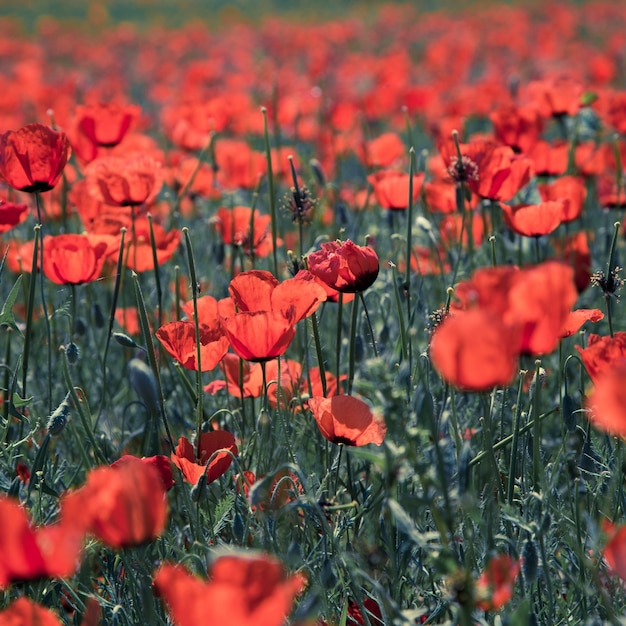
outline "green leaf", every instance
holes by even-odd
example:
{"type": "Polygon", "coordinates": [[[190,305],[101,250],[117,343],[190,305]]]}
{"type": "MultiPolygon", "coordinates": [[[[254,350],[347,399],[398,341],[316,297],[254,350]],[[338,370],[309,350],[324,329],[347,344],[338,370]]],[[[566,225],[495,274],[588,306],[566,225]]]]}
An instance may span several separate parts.
{"type": "Polygon", "coordinates": [[[0,326],[8,326],[22,335],[21,330],[17,327],[12,310],[18,295],[22,279],[22,275],[20,275],[13,286],[0,312],[0,326]]]}
{"type": "Polygon", "coordinates": [[[224,527],[230,516],[231,511],[235,501],[235,495],[230,493],[217,504],[215,512],[215,523],[213,531],[214,534],[218,534],[224,527]]]}

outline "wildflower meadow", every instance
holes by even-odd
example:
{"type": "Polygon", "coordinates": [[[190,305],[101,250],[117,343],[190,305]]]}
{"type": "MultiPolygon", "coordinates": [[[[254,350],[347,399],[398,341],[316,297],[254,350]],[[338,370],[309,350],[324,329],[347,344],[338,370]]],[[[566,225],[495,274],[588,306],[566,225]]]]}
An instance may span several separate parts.
{"type": "Polygon", "coordinates": [[[0,626],[117,625],[231,626],[626,625],[626,313],[620,300],[626,244],[626,7],[621,1],[481,3],[330,3],[316,16],[306,2],[259,4],[212,2],[58,2],[57,14],[32,2],[0,2],[0,376],[0,626]]]}

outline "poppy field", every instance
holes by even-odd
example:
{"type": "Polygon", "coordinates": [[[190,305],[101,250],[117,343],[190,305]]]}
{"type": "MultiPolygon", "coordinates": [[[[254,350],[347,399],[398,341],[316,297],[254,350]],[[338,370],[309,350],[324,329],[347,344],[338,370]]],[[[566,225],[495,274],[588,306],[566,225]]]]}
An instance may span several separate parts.
{"type": "Polygon", "coordinates": [[[116,20],[95,3],[83,22],[42,17],[27,27],[7,18],[0,25],[0,625],[344,626],[625,624],[626,620],[626,316],[621,299],[626,249],[626,9],[622,2],[494,4],[424,11],[411,4],[373,4],[316,21],[297,14],[256,18],[222,10],[214,21],[190,18],[179,26],[116,20]]]}

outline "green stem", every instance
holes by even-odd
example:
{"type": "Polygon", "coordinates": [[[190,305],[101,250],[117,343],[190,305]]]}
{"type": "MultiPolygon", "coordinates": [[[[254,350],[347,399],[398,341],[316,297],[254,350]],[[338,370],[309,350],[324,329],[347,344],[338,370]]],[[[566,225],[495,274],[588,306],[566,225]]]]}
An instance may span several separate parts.
{"type": "Polygon", "coordinates": [[[267,165],[267,170],[269,193],[269,198],[271,222],[273,259],[274,275],[278,277],[277,246],[277,222],[276,205],[272,165],[271,158],[271,152],[268,126],[267,111],[265,107],[261,108],[264,121],[264,136],[267,165]]]}
{"type": "Polygon", "coordinates": [[[543,482],[543,476],[541,458],[541,420],[534,417],[540,414],[541,381],[540,379],[541,361],[536,359],[535,380],[533,399],[533,422],[534,426],[533,431],[533,483],[535,491],[539,492],[543,482]]]}
{"type": "MultiPolygon", "coordinates": [[[[107,464],[106,459],[99,446],[94,435],[91,416],[86,414],[83,402],[80,398],[73,383],[67,360],[67,358],[62,358],[63,375],[71,396],[80,418],[83,429],[91,445],[96,463],[107,464]]],[[[60,348],[65,353],[65,346],[60,348]]]]}
{"type": "Polygon", "coordinates": [[[356,343],[356,335],[358,316],[358,299],[355,297],[352,302],[352,311],[350,329],[350,339],[349,363],[347,387],[347,392],[349,395],[352,391],[352,387],[355,373],[356,343]]]}
{"type": "Polygon", "coordinates": [[[507,487],[507,501],[510,506],[513,502],[515,482],[517,470],[518,448],[518,444],[520,432],[521,399],[523,388],[524,377],[527,372],[521,371],[519,378],[518,391],[515,411],[513,416],[512,435],[512,442],[510,456],[508,484],[507,487]]]}
{"type": "Polygon", "coordinates": [[[340,292],[338,302],[337,322],[336,335],[336,376],[337,382],[339,385],[340,375],[340,364],[342,336],[342,323],[343,301],[343,294],[344,293],[340,292]]]}
{"type": "MultiPolygon", "coordinates": [[[[325,369],[318,324],[316,312],[314,312],[311,316],[312,325],[315,345],[318,365],[319,372],[322,386],[323,396],[326,397],[327,391],[327,386],[325,369]]],[[[339,379],[337,379],[337,385],[339,385],[339,379]]]]}
{"type": "Polygon", "coordinates": [[[25,339],[23,356],[22,377],[22,394],[25,399],[27,396],[27,378],[30,355],[30,346],[32,338],[32,326],[35,292],[37,281],[37,261],[41,229],[41,225],[39,224],[34,227],[34,243],[32,263],[27,305],[26,318],[25,339]]]}
{"type": "Polygon", "coordinates": [[[162,326],[162,320],[163,316],[162,309],[162,292],[159,267],[157,252],[157,247],[154,232],[152,215],[148,212],[149,229],[154,271],[156,288],[157,298],[158,324],[159,328],[162,326]]]}
{"type": "Polygon", "coordinates": [[[139,282],[137,273],[133,271],[132,275],[140,325],[143,338],[145,344],[150,366],[154,375],[157,388],[159,407],[167,438],[171,448],[172,452],[176,449],[171,433],[167,416],[163,391],[153,340],[147,314],[145,302],[139,282]]]}
{"type": "Polygon", "coordinates": [[[196,351],[196,449],[197,460],[201,458],[201,437],[204,414],[203,407],[203,395],[202,374],[201,351],[200,328],[198,314],[198,305],[197,300],[198,286],[194,255],[192,245],[188,228],[182,228],[184,234],[187,253],[192,289],[192,296],[194,315],[194,320],[196,351]]]}
{"type": "Polygon", "coordinates": [[[39,191],[35,193],[38,221],[41,228],[41,239],[39,249],[39,254],[40,264],[39,268],[40,276],[40,292],[46,329],[47,343],[47,350],[48,372],[47,378],[48,388],[48,405],[50,413],[52,410],[52,340],[51,325],[46,302],[45,293],[44,270],[43,272],[44,262],[44,239],[45,239],[41,217],[41,200],[39,191]]]}
{"type": "Polygon", "coordinates": [[[109,321],[103,357],[102,358],[102,377],[103,381],[102,385],[103,389],[99,410],[96,419],[96,426],[104,407],[105,397],[104,389],[106,389],[107,375],[106,364],[115,320],[115,316],[119,294],[121,288],[124,265],[124,252],[126,228],[122,227],[120,230],[120,244],[118,258],[116,267],[115,282],[112,301],[109,316],[109,321]]]}
{"type": "Polygon", "coordinates": [[[365,301],[361,291],[358,295],[362,303],[369,331],[371,338],[374,355],[377,359],[378,353],[376,345],[376,342],[371,321],[365,301]]]}

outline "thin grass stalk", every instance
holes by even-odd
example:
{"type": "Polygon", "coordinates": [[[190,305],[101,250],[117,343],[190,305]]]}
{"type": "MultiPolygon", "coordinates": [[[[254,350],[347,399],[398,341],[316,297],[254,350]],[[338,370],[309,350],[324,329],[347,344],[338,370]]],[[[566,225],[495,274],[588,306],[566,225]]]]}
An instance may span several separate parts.
{"type": "Polygon", "coordinates": [[[115,281],[111,306],[109,313],[108,327],[102,361],[102,385],[103,391],[100,406],[96,420],[96,426],[104,407],[105,398],[104,389],[106,389],[107,375],[106,365],[115,319],[115,315],[122,282],[124,263],[124,254],[126,227],[120,228],[120,244],[116,268],[115,281]]]}
{"type": "Polygon", "coordinates": [[[356,339],[358,316],[358,299],[355,297],[352,302],[352,309],[350,329],[349,344],[350,347],[349,352],[348,374],[347,387],[347,393],[351,395],[355,371],[356,345],[356,339]]]}
{"type": "Polygon", "coordinates": [[[408,358],[408,338],[400,298],[397,281],[397,269],[395,264],[389,263],[392,270],[392,275],[394,291],[394,297],[398,318],[401,343],[401,354],[403,360],[408,358]]]}
{"type": "MultiPolygon", "coordinates": [[[[315,311],[311,316],[312,325],[315,345],[318,365],[322,387],[323,395],[325,398],[327,394],[327,388],[326,375],[319,331],[317,316],[315,311]]],[[[337,384],[339,387],[339,379],[337,379],[337,384]]]]}
{"type": "Polygon", "coordinates": [[[41,228],[41,239],[39,249],[40,271],[40,293],[42,305],[44,312],[44,319],[46,328],[47,344],[47,354],[48,370],[47,374],[48,394],[48,406],[50,413],[52,410],[52,338],[50,318],[49,318],[45,294],[45,285],[43,268],[44,266],[44,237],[43,226],[41,216],[41,200],[39,191],[35,193],[38,221],[41,228]]]}
{"type": "Polygon", "coordinates": [[[30,282],[29,286],[26,315],[25,341],[24,344],[22,370],[22,393],[23,397],[27,397],[27,378],[30,356],[32,333],[32,327],[34,304],[37,276],[38,253],[41,229],[41,225],[37,224],[34,228],[34,243],[30,282]]]}
{"type": "Polygon", "coordinates": [[[176,301],[175,303],[176,319],[180,320],[182,316],[181,313],[181,307],[180,303],[181,299],[180,278],[180,268],[178,265],[174,265],[175,289],[175,295],[176,301]]]}
{"type": "Polygon", "coordinates": [[[515,410],[513,415],[512,434],[512,442],[510,454],[509,471],[509,475],[507,487],[507,501],[510,506],[513,502],[514,496],[515,481],[517,470],[518,450],[518,446],[520,431],[521,401],[524,379],[526,371],[521,371],[519,377],[518,390],[515,410]]]}
{"type": "Polygon", "coordinates": [[[412,251],[412,237],[413,215],[413,178],[415,170],[415,151],[412,144],[409,150],[409,193],[407,211],[406,255],[405,256],[406,263],[405,276],[405,288],[408,300],[410,301],[410,280],[411,266],[410,262],[412,251]]]}
{"type": "MultiPolygon", "coordinates": [[[[621,225],[620,222],[615,222],[613,236],[611,243],[608,262],[607,265],[606,280],[610,286],[615,285],[615,277],[614,275],[617,269],[615,266],[615,256],[617,241],[621,225]]],[[[607,311],[607,320],[609,328],[609,333],[612,338],[614,336],[613,319],[612,295],[613,297],[615,289],[607,289],[604,294],[604,298],[607,311]]]]}
{"type": "Polygon", "coordinates": [[[196,452],[197,458],[201,459],[201,437],[204,414],[203,407],[203,394],[202,375],[201,352],[200,329],[198,314],[197,293],[198,295],[198,285],[194,254],[188,228],[184,227],[183,231],[186,247],[192,290],[192,296],[194,316],[195,339],[196,345],[196,452]]]}
{"type": "Polygon", "coordinates": [[[271,222],[273,263],[274,273],[278,278],[277,243],[277,235],[278,231],[275,192],[271,156],[271,150],[269,136],[267,113],[267,109],[263,106],[261,110],[264,122],[264,137],[266,154],[267,166],[268,187],[271,222]]]}
{"type": "Polygon", "coordinates": [[[362,303],[368,327],[369,332],[371,337],[373,350],[376,358],[378,357],[378,351],[376,346],[376,342],[371,321],[365,301],[362,291],[357,294],[362,303]]]}
{"type": "MultiPolygon", "coordinates": [[[[512,443],[513,439],[513,434],[511,434],[498,441],[493,447],[494,452],[498,451],[512,443]]],[[[473,467],[481,462],[486,457],[486,452],[482,451],[469,461],[469,467],[473,467]]],[[[519,435],[524,435],[532,429],[534,428],[534,420],[529,420],[524,426],[519,429],[519,435]]],[[[554,407],[554,408],[538,417],[541,422],[545,419],[556,413],[559,409],[559,407],[554,407]]]]}
{"type": "MultiPolygon", "coordinates": [[[[63,353],[62,364],[63,374],[65,383],[68,388],[70,395],[79,415],[82,427],[91,445],[96,464],[107,464],[106,457],[102,452],[94,435],[93,426],[91,415],[86,414],[83,402],[77,393],[77,389],[73,382],[67,359],[63,353]]],[[[61,346],[60,351],[65,353],[66,346],[61,346]]]]}
{"type": "Polygon", "coordinates": [[[152,215],[149,212],[147,216],[149,224],[150,239],[153,263],[153,268],[155,279],[157,297],[158,325],[161,328],[163,315],[162,308],[162,290],[160,276],[159,265],[157,253],[157,247],[154,232],[152,215]]]}
{"type": "Polygon", "coordinates": [[[338,382],[340,379],[340,365],[341,355],[342,333],[342,323],[343,301],[343,293],[340,291],[338,301],[337,323],[336,334],[336,378],[338,382]]]}
{"type": "Polygon", "coordinates": [[[139,321],[143,338],[148,356],[149,363],[155,377],[157,388],[159,407],[167,438],[173,453],[175,449],[175,445],[170,430],[166,411],[162,385],[153,342],[143,294],[140,287],[137,273],[133,271],[132,274],[137,305],[139,321]]]}
{"type": "Polygon", "coordinates": [[[540,491],[540,488],[543,484],[543,479],[541,459],[541,420],[536,417],[540,415],[541,385],[540,375],[541,365],[541,360],[535,360],[535,381],[533,399],[533,422],[534,426],[533,431],[533,483],[535,491],[540,491]]]}
{"type": "Polygon", "coordinates": [[[296,464],[295,455],[291,444],[290,435],[288,428],[288,423],[281,405],[281,396],[282,392],[281,381],[281,360],[278,356],[277,363],[277,408],[276,412],[277,412],[282,425],[285,438],[285,442],[290,462],[296,464]]]}

